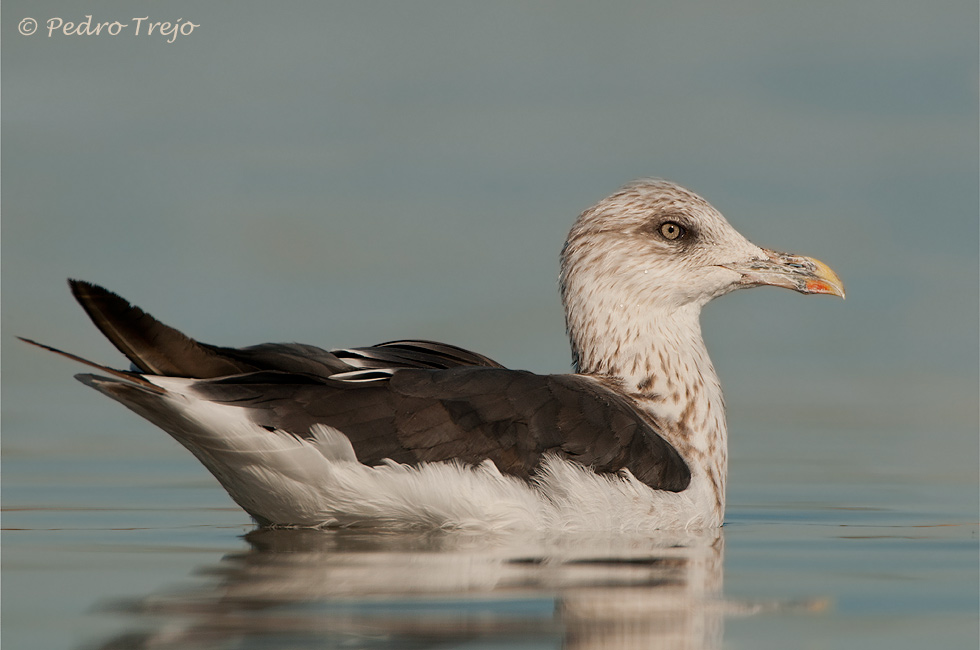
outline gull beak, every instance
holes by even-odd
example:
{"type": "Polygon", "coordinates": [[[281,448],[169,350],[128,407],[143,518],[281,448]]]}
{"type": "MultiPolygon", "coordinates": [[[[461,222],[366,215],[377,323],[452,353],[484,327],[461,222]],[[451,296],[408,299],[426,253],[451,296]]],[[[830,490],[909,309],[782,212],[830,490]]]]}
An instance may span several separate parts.
{"type": "Polygon", "coordinates": [[[825,294],[834,295],[844,298],[845,294],[843,283],[836,273],[825,264],[813,258],[789,254],[763,249],[764,256],[747,261],[720,265],[725,268],[740,273],[739,286],[746,287],[767,285],[788,288],[806,294],[825,294]]]}

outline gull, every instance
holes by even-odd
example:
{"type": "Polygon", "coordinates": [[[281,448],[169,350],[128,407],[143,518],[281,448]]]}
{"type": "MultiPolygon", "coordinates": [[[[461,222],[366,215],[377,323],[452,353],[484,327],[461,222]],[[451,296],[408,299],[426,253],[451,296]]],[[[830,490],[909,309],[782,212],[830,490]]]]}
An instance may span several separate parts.
{"type": "Polygon", "coordinates": [[[165,430],[202,462],[229,494],[260,526],[639,531],[661,529],[711,529],[724,522],[727,469],[727,428],[722,390],[702,337],[699,312],[708,301],[740,288],[769,285],[811,294],[845,295],[840,277],[817,259],[760,248],[743,237],[704,198],[661,178],[633,181],[580,214],[561,252],[560,286],[575,372],[546,376],[507,368],[485,356],[447,344],[421,340],[399,340],[366,347],[327,350],[297,343],[266,343],[240,349],[197,342],[100,286],[70,279],[71,292],[93,322],[132,364],[130,370],[117,370],[27,339],[22,339],[100,370],[75,377],[165,430]]]}

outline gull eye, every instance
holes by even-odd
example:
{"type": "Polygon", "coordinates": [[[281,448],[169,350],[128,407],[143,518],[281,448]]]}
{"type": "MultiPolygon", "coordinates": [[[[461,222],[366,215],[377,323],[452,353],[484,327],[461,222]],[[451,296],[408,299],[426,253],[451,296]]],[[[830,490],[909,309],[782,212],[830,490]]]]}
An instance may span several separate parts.
{"type": "Polygon", "coordinates": [[[679,224],[675,222],[669,221],[660,225],[659,230],[660,234],[667,240],[676,240],[681,238],[686,234],[686,230],[679,224]]]}

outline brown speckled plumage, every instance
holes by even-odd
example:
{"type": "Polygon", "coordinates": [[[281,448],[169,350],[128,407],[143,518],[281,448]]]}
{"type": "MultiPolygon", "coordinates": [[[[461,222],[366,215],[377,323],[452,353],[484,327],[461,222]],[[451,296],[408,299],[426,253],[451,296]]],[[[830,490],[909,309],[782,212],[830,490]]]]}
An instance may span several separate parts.
{"type": "Polygon", "coordinates": [[[633,182],[583,213],[573,227],[562,253],[561,289],[576,372],[618,377],[627,393],[646,411],[692,469],[692,491],[701,490],[719,522],[723,516],[727,466],[727,432],[721,388],[703,342],[699,323],[700,309],[711,299],[743,286],[741,273],[732,267],[770,258],[773,254],[746,241],[707,201],[672,183],[656,179],[633,182]],[[667,221],[678,224],[685,230],[685,237],[669,241],[658,232],[667,221]]]}

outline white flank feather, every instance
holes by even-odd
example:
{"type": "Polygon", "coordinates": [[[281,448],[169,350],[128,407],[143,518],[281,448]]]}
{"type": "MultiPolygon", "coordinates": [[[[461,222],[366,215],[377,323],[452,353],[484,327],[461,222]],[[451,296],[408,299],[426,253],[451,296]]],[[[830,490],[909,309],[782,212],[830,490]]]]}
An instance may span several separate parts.
{"type": "Polygon", "coordinates": [[[298,527],[353,526],[495,530],[635,531],[659,529],[697,529],[721,525],[703,518],[706,509],[687,492],[675,493],[650,489],[625,471],[618,475],[598,475],[580,464],[554,455],[546,456],[531,482],[501,473],[490,460],[472,467],[452,461],[405,465],[392,462],[372,467],[358,462],[348,439],[339,430],[316,424],[309,440],[285,432],[268,430],[249,421],[246,409],[200,400],[188,389],[195,380],[155,377],[150,378],[168,392],[161,397],[168,408],[141,413],[179,440],[214,474],[236,502],[251,514],[261,513],[261,520],[286,521],[298,527]]]}

